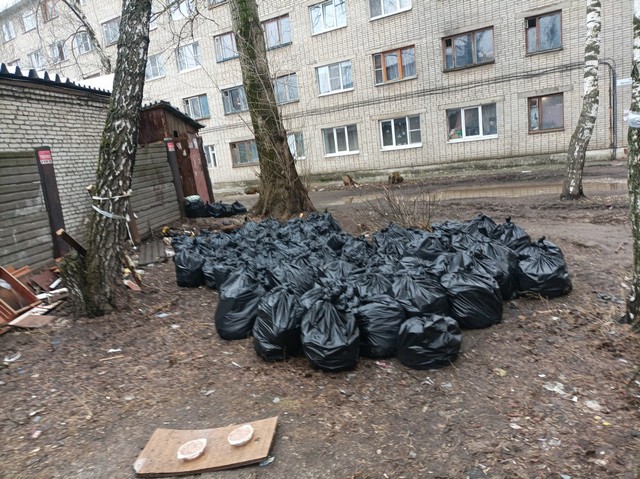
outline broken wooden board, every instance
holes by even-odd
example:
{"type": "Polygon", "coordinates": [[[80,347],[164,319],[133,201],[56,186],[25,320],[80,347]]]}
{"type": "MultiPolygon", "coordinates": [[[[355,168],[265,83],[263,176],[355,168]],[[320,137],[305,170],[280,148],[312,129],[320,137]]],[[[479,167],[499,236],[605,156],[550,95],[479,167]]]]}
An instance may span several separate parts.
{"type": "Polygon", "coordinates": [[[140,252],[138,261],[138,265],[142,266],[154,263],[162,262],[166,261],[166,257],[165,246],[164,242],[160,240],[157,240],[152,242],[144,244],[140,247],[140,252]]]}
{"type": "Polygon", "coordinates": [[[25,328],[39,328],[44,326],[48,324],[57,318],[53,316],[41,314],[24,314],[10,322],[9,325],[14,327],[25,328]]]}
{"type": "Polygon", "coordinates": [[[185,475],[229,469],[260,462],[268,457],[278,421],[278,416],[248,423],[255,429],[252,440],[244,446],[234,447],[229,444],[227,438],[230,433],[242,424],[213,429],[195,430],[186,430],[156,429],[145,447],[138,457],[133,466],[136,473],[142,477],[161,477],[185,475]],[[207,444],[203,455],[196,459],[189,461],[184,461],[177,459],[177,450],[185,442],[206,437],[207,444]]]}

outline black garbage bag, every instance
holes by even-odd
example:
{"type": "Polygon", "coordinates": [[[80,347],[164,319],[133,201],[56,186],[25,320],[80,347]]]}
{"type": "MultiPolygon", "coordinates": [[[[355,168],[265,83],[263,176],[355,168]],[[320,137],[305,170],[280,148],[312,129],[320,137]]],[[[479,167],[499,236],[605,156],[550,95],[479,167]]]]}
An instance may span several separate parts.
{"type": "Polygon", "coordinates": [[[314,286],[316,272],[306,266],[292,262],[282,262],[272,265],[270,272],[274,283],[278,285],[286,285],[299,295],[303,294],[314,286]]]}
{"type": "Polygon", "coordinates": [[[481,329],[498,323],[502,321],[503,306],[502,297],[499,286],[492,277],[473,271],[461,269],[454,272],[447,273],[440,278],[441,283],[447,292],[452,316],[459,324],[462,329],[481,329]]]}
{"type": "Polygon", "coordinates": [[[483,236],[491,239],[491,235],[496,227],[496,223],[489,217],[481,213],[480,213],[466,223],[465,232],[469,234],[483,236]]]}
{"type": "Polygon", "coordinates": [[[362,238],[351,238],[343,245],[341,258],[359,267],[365,266],[374,252],[374,249],[372,245],[362,238]]]}
{"type": "Polygon", "coordinates": [[[355,308],[354,313],[360,332],[360,355],[365,357],[378,358],[393,356],[396,352],[398,332],[402,323],[406,318],[405,310],[401,303],[385,294],[369,297],[359,306],[355,308]]]}
{"type": "Polygon", "coordinates": [[[244,265],[244,263],[240,264],[239,265],[237,261],[232,263],[230,261],[226,262],[217,262],[210,264],[211,273],[213,276],[213,281],[216,285],[218,287],[226,282],[231,273],[244,265]]]}
{"type": "Polygon", "coordinates": [[[247,208],[242,204],[238,201],[235,201],[235,202],[231,204],[233,215],[238,215],[247,213],[247,208]]]}
{"type": "Polygon", "coordinates": [[[232,205],[219,202],[215,203],[210,203],[206,204],[205,209],[206,217],[223,218],[232,216],[235,214],[232,205]]]}
{"type": "Polygon", "coordinates": [[[491,238],[496,240],[515,251],[517,253],[519,253],[521,249],[525,248],[530,245],[531,239],[524,229],[512,222],[510,217],[506,217],[505,223],[496,226],[491,234],[491,238]]]}
{"type": "Polygon", "coordinates": [[[405,248],[412,236],[408,230],[398,225],[391,223],[388,227],[381,230],[373,235],[373,244],[379,253],[386,256],[391,256],[397,258],[401,258],[405,253],[405,248]]]}
{"type": "Polygon", "coordinates": [[[265,288],[255,280],[254,275],[246,267],[233,272],[229,277],[219,288],[219,301],[215,315],[216,330],[221,338],[227,340],[246,339],[253,328],[257,313],[259,303],[266,292],[265,288]]]}
{"type": "Polygon", "coordinates": [[[447,292],[442,287],[436,277],[425,273],[418,278],[405,273],[398,276],[392,285],[392,296],[404,305],[408,316],[417,316],[423,314],[430,313],[446,315],[450,315],[450,310],[447,292]]]}
{"type": "Polygon", "coordinates": [[[442,243],[440,237],[432,233],[425,232],[422,236],[421,241],[416,244],[413,241],[405,251],[405,255],[410,256],[414,256],[423,259],[432,261],[447,251],[445,247],[442,243]]]}
{"type": "Polygon", "coordinates": [[[193,241],[192,237],[185,235],[181,235],[179,236],[173,237],[171,241],[171,245],[176,255],[184,249],[194,249],[193,241]]]}
{"type": "Polygon", "coordinates": [[[559,247],[543,237],[537,242],[531,244],[522,250],[519,266],[519,284],[521,292],[537,294],[547,298],[558,297],[569,293],[572,288],[572,284],[563,254],[559,247]]]}
{"type": "Polygon", "coordinates": [[[496,241],[490,241],[488,242],[479,242],[469,248],[468,252],[474,254],[479,251],[484,255],[495,260],[502,271],[502,278],[498,281],[503,299],[504,301],[515,299],[519,293],[519,259],[518,254],[511,249],[496,241]]]}
{"type": "Polygon", "coordinates": [[[183,287],[198,287],[204,284],[204,278],[202,268],[205,261],[204,257],[195,251],[187,249],[182,249],[174,258],[176,270],[176,277],[177,285],[183,287]]]}
{"type": "Polygon", "coordinates": [[[206,258],[204,263],[202,267],[202,271],[204,280],[204,283],[208,288],[215,289],[217,288],[217,284],[215,280],[215,276],[214,269],[216,262],[213,258],[206,258]]]}
{"type": "Polygon", "coordinates": [[[505,300],[512,299],[512,297],[518,293],[517,286],[517,270],[509,270],[509,266],[501,264],[498,260],[488,256],[481,250],[476,248],[472,251],[463,251],[459,252],[452,257],[449,267],[451,271],[455,271],[461,268],[485,275],[491,276],[497,283],[500,289],[501,297],[505,300]]]}
{"type": "Polygon", "coordinates": [[[193,195],[185,197],[185,213],[188,218],[198,218],[207,216],[206,210],[206,206],[202,198],[198,195],[193,195]]]}
{"type": "Polygon", "coordinates": [[[391,279],[385,274],[375,270],[373,270],[359,275],[350,276],[350,280],[355,286],[358,296],[362,299],[381,294],[387,294],[391,292],[391,279]]]}
{"type": "Polygon", "coordinates": [[[302,351],[301,336],[301,325],[304,311],[297,298],[297,294],[286,287],[277,287],[263,296],[258,306],[257,317],[253,329],[253,336],[254,348],[257,354],[267,361],[278,361],[285,360],[290,357],[300,355],[302,351]]]}
{"type": "Polygon", "coordinates": [[[421,316],[410,318],[401,325],[397,340],[397,355],[403,365],[415,369],[430,369],[448,366],[456,359],[460,350],[462,339],[462,333],[456,321],[450,317],[440,315],[429,314],[421,316]]]}
{"type": "Polygon", "coordinates": [[[314,303],[306,313],[301,324],[303,352],[313,367],[326,371],[339,371],[352,369],[356,367],[359,354],[359,330],[354,316],[350,309],[344,309],[335,305],[325,297],[314,303]]]}

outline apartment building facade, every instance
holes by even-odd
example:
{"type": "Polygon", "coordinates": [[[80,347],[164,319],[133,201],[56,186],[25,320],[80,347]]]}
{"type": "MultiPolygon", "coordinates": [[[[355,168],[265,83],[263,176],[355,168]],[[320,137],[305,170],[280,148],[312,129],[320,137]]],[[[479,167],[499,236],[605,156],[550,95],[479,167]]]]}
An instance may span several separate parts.
{"type": "MultiPolygon", "coordinates": [[[[324,0],[273,0],[259,3],[275,91],[289,135],[290,146],[301,172],[317,175],[414,170],[426,172],[431,167],[448,167],[487,162],[526,164],[539,160],[562,160],[581,109],[586,10],[584,0],[529,0],[523,3],[504,0],[324,0]]],[[[227,0],[186,0],[167,6],[155,2],[145,89],[145,100],[167,100],[204,125],[202,135],[214,185],[253,181],[259,168],[227,0]]],[[[58,0],[14,0],[15,4],[0,13],[0,24],[4,42],[0,48],[0,61],[25,68],[48,69],[76,79],[104,73],[104,56],[115,62],[119,1],[79,0],[78,7],[94,30],[100,47],[93,45],[85,28],[58,0]]],[[[606,156],[627,144],[623,113],[630,103],[629,71],[631,67],[632,5],[626,0],[603,1],[600,83],[601,95],[600,111],[590,148],[606,156]]]]}

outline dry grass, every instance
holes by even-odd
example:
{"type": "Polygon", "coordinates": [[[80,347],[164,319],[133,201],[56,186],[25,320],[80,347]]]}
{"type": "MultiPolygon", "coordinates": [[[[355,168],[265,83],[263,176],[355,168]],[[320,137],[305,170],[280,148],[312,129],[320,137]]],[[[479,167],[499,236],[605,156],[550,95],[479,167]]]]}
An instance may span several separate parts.
{"type": "Polygon", "coordinates": [[[394,223],[404,227],[412,227],[430,231],[432,221],[438,208],[440,201],[436,195],[426,190],[420,190],[416,195],[404,195],[400,193],[398,188],[382,186],[381,194],[374,200],[366,202],[377,221],[374,220],[378,229],[385,227],[390,223],[394,223]]]}

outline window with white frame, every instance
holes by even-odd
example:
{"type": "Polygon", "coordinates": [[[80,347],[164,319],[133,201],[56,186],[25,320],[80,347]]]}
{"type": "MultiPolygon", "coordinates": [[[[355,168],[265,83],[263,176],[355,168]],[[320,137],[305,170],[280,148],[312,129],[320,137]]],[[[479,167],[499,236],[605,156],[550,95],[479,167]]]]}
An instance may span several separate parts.
{"type": "Polygon", "coordinates": [[[287,45],[292,42],[292,33],[289,15],[285,15],[280,17],[268,20],[262,23],[265,33],[266,49],[272,49],[287,45]]]}
{"type": "Polygon", "coordinates": [[[222,90],[222,94],[224,113],[227,115],[235,113],[243,112],[248,110],[248,106],[245,91],[243,86],[239,86],[228,89],[222,90]]]}
{"type": "Polygon", "coordinates": [[[37,70],[43,69],[45,65],[45,59],[40,50],[36,50],[38,51],[33,52],[28,55],[30,67],[37,70]]]}
{"type": "Polygon", "coordinates": [[[373,55],[374,70],[375,76],[375,84],[378,85],[386,83],[416,77],[415,50],[414,45],[373,55]]]}
{"type": "Polygon", "coordinates": [[[43,0],[42,5],[44,22],[49,21],[59,16],[58,0],[43,0]]]}
{"type": "Polygon", "coordinates": [[[547,95],[542,96],[532,97],[528,99],[529,118],[529,132],[534,133],[547,131],[560,130],[564,128],[564,118],[563,93],[547,95]]]}
{"type": "Polygon", "coordinates": [[[50,45],[50,56],[52,63],[56,64],[62,62],[66,60],[68,56],[64,41],[59,41],[50,45]]]}
{"type": "Polygon", "coordinates": [[[448,137],[449,141],[469,139],[474,139],[493,138],[497,137],[497,124],[496,103],[470,107],[447,110],[448,132],[448,137]]]}
{"type": "Polygon", "coordinates": [[[250,165],[259,163],[258,152],[255,140],[246,140],[248,141],[234,142],[230,143],[232,158],[232,162],[233,166],[250,165]]]}
{"type": "Polygon", "coordinates": [[[493,62],[494,56],[493,27],[479,30],[443,38],[444,61],[444,69],[447,70],[472,66],[493,62]]]}
{"type": "Polygon", "coordinates": [[[346,26],[346,0],[329,0],[311,6],[310,11],[312,30],[313,34],[321,33],[327,31],[346,26]]]}
{"type": "Polygon", "coordinates": [[[351,154],[359,152],[358,145],[357,125],[353,124],[351,125],[322,129],[322,133],[325,156],[334,156],[344,154],[351,154]]]}
{"type": "Polygon", "coordinates": [[[216,153],[214,145],[205,145],[204,150],[208,168],[217,168],[218,165],[216,153]]]}
{"type": "Polygon", "coordinates": [[[421,147],[420,115],[414,115],[379,121],[382,146],[383,149],[392,149],[416,147],[421,147]]]}
{"type": "Polygon", "coordinates": [[[195,0],[184,0],[180,2],[173,5],[170,10],[171,18],[174,21],[178,21],[192,16],[196,13],[196,9],[195,0]]]}
{"type": "Polygon", "coordinates": [[[235,36],[233,32],[229,32],[215,37],[214,38],[216,53],[216,62],[222,62],[230,59],[237,58],[239,55],[237,49],[236,41],[235,36]]]}
{"type": "Polygon", "coordinates": [[[93,50],[93,46],[89,35],[86,31],[82,31],[75,34],[74,38],[74,42],[76,50],[79,55],[85,54],[93,50]]]}
{"type": "Polygon", "coordinates": [[[81,6],[85,6],[87,4],[87,0],[79,0],[80,7],[81,6]]]}
{"type": "Polygon", "coordinates": [[[410,9],[412,5],[411,0],[369,0],[370,14],[371,19],[405,11],[410,9]]]}
{"type": "Polygon", "coordinates": [[[210,117],[210,114],[208,102],[206,94],[200,95],[184,99],[183,102],[185,113],[192,118],[196,120],[210,117]]]}
{"type": "Polygon", "coordinates": [[[2,27],[3,41],[7,42],[15,38],[15,32],[12,20],[8,20],[2,23],[2,27]]]}
{"type": "Polygon", "coordinates": [[[303,135],[301,132],[295,132],[287,134],[287,141],[292,155],[295,160],[302,160],[306,159],[304,146],[303,135]]]}
{"type": "Polygon", "coordinates": [[[164,62],[163,58],[161,54],[154,55],[150,55],[147,60],[145,71],[145,76],[146,80],[149,80],[162,77],[166,75],[164,62]]]}
{"type": "Polygon", "coordinates": [[[155,30],[158,26],[158,19],[162,11],[162,7],[156,4],[157,3],[152,3],[151,15],[150,16],[149,30],[155,30]]]}
{"type": "Polygon", "coordinates": [[[561,11],[554,12],[525,19],[526,36],[527,54],[542,52],[557,49],[562,47],[562,33],[561,22],[562,18],[561,11]]]}
{"type": "Polygon", "coordinates": [[[294,102],[299,101],[297,75],[295,73],[279,77],[273,80],[273,85],[276,101],[279,104],[294,102]]]}
{"type": "Polygon", "coordinates": [[[316,68],[317,78],[320,95],[345,91],[353,89],[352,70],[352,65],[350,60],[334,63],[316,68]]]}
{"type": "Polygon", "coordinates": [[[120,18],[119,17],[108,21],[102,24],[103,33],[104,41],[105,46],[111,45],[117,43],[119,35],[120,18]]]}
{"type": "Polygon", "coordinates": [[[223,4],[227,2],[227,0],[208,0],[208,4],[211,8],[212,7],[223,4]]]}
{"type": "Polygon", "coordinates": [[[195,42],[190,44],[182,46],[177,49],[177,54],[178,71],[180,72],[200,67],[201,63],[200,58],[199,42],[195,42]]]}
{"type": "Polygon", "coordinates": [[[27,10],[22,13],[22,20],[24,31],[25,32],[35,29],[37,25],[36,14],[35,10],[27,10]]]}

